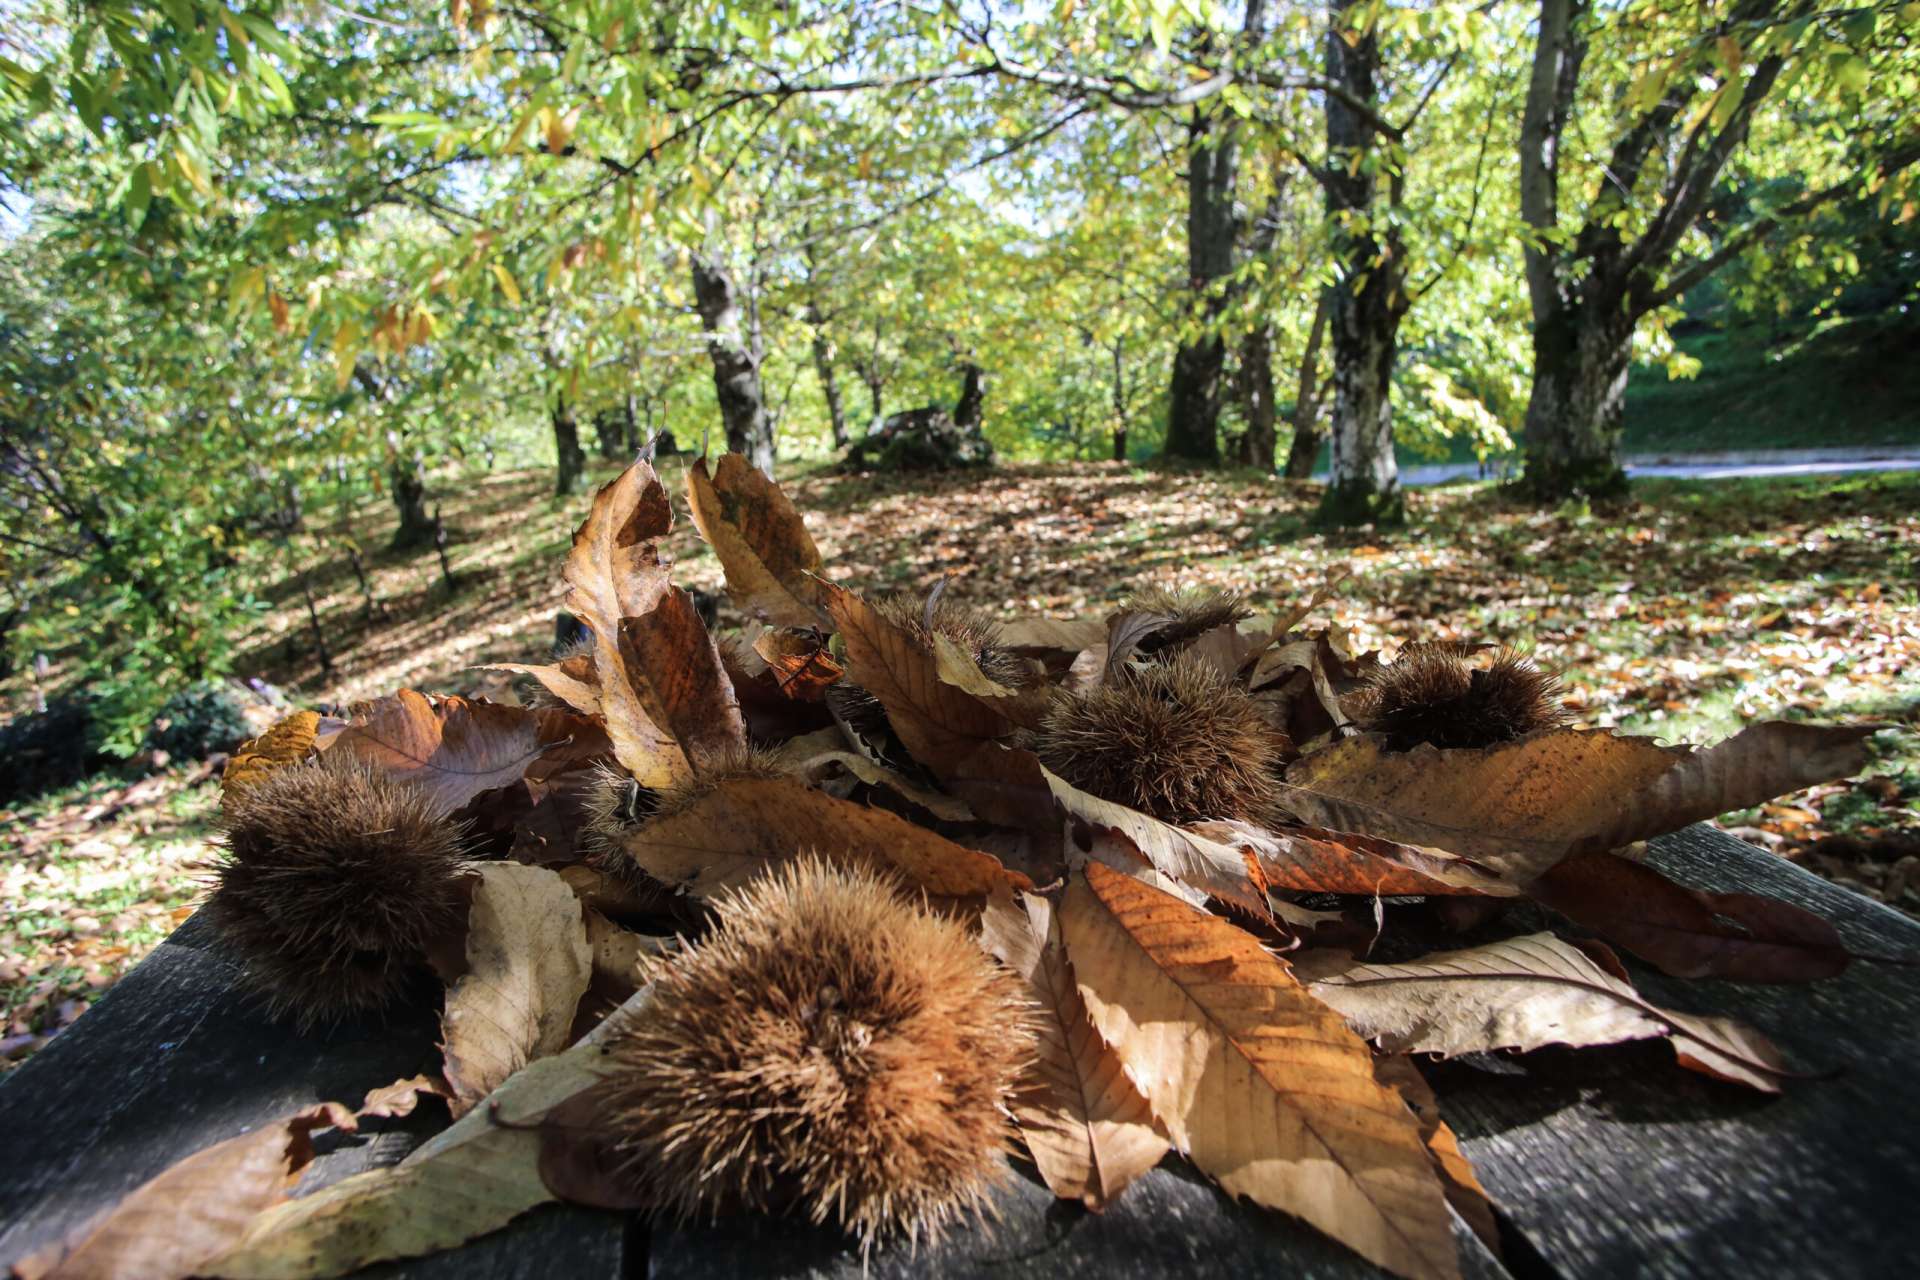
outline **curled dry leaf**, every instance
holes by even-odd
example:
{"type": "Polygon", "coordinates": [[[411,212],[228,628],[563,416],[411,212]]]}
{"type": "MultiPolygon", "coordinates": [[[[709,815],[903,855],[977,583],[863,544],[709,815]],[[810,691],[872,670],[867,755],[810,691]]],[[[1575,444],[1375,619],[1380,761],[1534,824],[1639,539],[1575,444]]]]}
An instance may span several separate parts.
{"type": "Polygon", "coordinates": [[[14,1263],[13,1274],[21,1280],[170,1280],[197,1274],[241,1237],[257,1214],[285,1200],[291,1186],[313,1156],[311,1131],[332,1126],[352,1131],[356,1118],[344,1106],[329,1101],[218,1143],[181,1160],[128,1195],[102,1217],[87,1224],[69,1240],[58,1242],[14,1263]]]}
{"type": "Polygon", "coordinates": [[[222,792],[223,800],[281,768],[300,762],[315,748],[320,718],[314,711],[302,710],[292,713],[275,723],[264,733],[242,744],[229,758],[222,775],[222,792]]]}
{"type": "Polygon", "coordinates": [[[443,1023],[446,1080],[453,1090],[451,1106],[458,1117],[530,1061],[553,1054],[563,1048],[591,973],[591,956],[579,901],[569,884],[550,869],[511,863],[482,864],[472,901],[466,947],[467,970],[449,989],[443,1023]]]}
{"type": "Polygon", "coordinates": [[[892,624],[853,592],[822,584],[823,602],[841,632],[846,648],[848,677],[879,700],[895,732],[914,759],[940,777],[985,745],[1003,741],[1019,726],[999,699],[980,697],[940,677],[937,659],[905,630],[892,624]]]}
{"type": "Polygon", "coordinates": [[[621,642],[621,620],[650,613],[670,587],[667,558],[661,544],[672,529],[672,515],[665,491],[649,463],[637,462],[597,492],[586,518],[577,530],[562,572],[567,585],[566,606],[592,631],[600,710],[618,762],[644,786],[661,787],[684,781],[689,771],[685,755],[664,729],[651,719],[625,666],[621,642]]]}
{"type": "Polygon", "coordinates": [[[645,824],[627,838],[624,851],[649,875],[703,899],[751,880],[770,864],[810,851],[830,858],[852,856],[886,865],[917,887],[938,896],[970,896],[1033,886],[1030,880],[988,854],[969,849],[887,811],[837,799],[793,780],[776,778],[742,778],[721,783],[680,812],[645,824]]]}
{"type": "Polygon", "coordinates": [[[957,822],[974,821],[974,815],[963,801],[925,787],[859,753],[842,750],[824,750],[809,754],[793,763],[794,773],[813,781],[834,769],[843,769],[867,785],[883,787],[924,809],[938,819],[957,822]]]}
{"type": "Polygon", "coordinates": [[[314,1280],[345,1275],[378,1261],[419,1256],[451,1248],[505,1225],[518,1215],[554,1198],[540,1177],[540,1123],[555,1107],[600,1083],[606,1033],[648,998],[644,988],[584,1039],[564,1052],[532,1063],[505,1082],[487,1101],[420,1147],[398,1165],[370,1170],[274,1207],[256,1217],[232,1249],[201,1268],[203,1274],[231,1280],[314,1280]]]}
{"type": "Polygon", "coordinates": [[[1805,909],[1773,898],[1741,893],[1710,894],[1678,885],[1650,866],[1603,852],[1571,857],[1552,868],[1529,887],[1528,893],[1537,901],[1674,976],[1774,983],[1809,981],[1838,975],[1851,958],[1833,924],[1805,909]]]}
{"type": "Polygon", "coordinates": [[[1045,687],[1011,688],[986,675],[972,652],[949,635],[936,631],[930,635],[935,673],[941,680],[977,697],[984,698],[1011,721],[1024,728],[1036,728],[1044,715],[1050,696],[1045,687]]]}
{"type": "Polygon", "coordinates": [[[1422,849],[1355,833],[1330,831],[1305,826],[1265,830],[1240,821],[1226,821],[1191,824],[1190,832],[1256,853],[1268,889],[1373,896],[1434,895],[1514,896],[1520,891],[1459,857],[1436,849],[1422,849]]]}
{"type": "Polygon", "coordinates": [[[1777,1049],[1762,1035],[1730,1019],[1684,1015],[1655,1006],[1581,950],[1549,934],[1539,933],[1396,965],[1346,964],[1331,972],[1317,972],[1308,989],[1343,1015],[1355,1031],[1390,1052],[1434,1053],[1443,1057],[1500,1049],[1526,1051],[1550,1044],[1592,1046],[1655,1037],[1669,1038],[1683,1066],[1766,1092],[1779,1092],[1781,1079],[1790,1073],[1777,1049]]]}
{"type": "Polygon", "coordinates": [[[623,928],[598,912],[589,909],[585,915],[585,934],[591,957],[592,976],[597,989],[615,993],[621,1000],[629,997],[646,982],[646,963],[652,957],[660,955],[674,945],[674,939],[640,934],[623,928]]]}
{"type": "Polygon", "coordinates": [[[667,731],[697,771],[738,755],[747,746],[746,728],[731,680],[689,594],[678,587],[669,587],[648,612],[621,620],[618,644],[623,668],[631,687],[651,723],[667,731]]]}
{"type": "Polygon", "coordinates": [[[1378,1264],[1406,1277],[1459,1275],[1444,1197],[1417,1122],[1397,1093],[1378,1082],[1368,1047],[1246,932],[1123,874],[1093,863],[1069,885],[1059,919],[1078,985],[1096,1026],[1179,1148],[1230,1192],[1296,1215],[1378,1264]]]}
{"type": "Polygon", "coordinates": [[[439,1077],[421,1074],[369,1091],[356,1115],[356,1119],[375,1118],[402,1118],[411,1114],[423,1098],[434,1097],[450,1099],[451,1093],[445,1081],[439,1077]]]}
{"type": "Polygon", "coordinates": [[[982,944],[1025,980],[1036,1009],[1037,1056],[1013,1101],[1013,1112],[1038,1170],[1054,1195],[1101,1210],[1163,1157],[1171,1145],[1142,1096],[1126,1076],[1118,1058],[1095,1029],[1074,979],[1050,900],[1023,893],[1014,899],[990,898],[982,917],[982,944]]]}
{"type": "Polygon", "coordinates": [[[1306,822],[1461,853],[1515,882],[1527,882],[1570,854],[1614,848],[1857,770],[1865,763],[1862,741],[1872,728],[1827,728],[1767,721],[1709,750],[1663,747],[1654,741],[1593,730],[1550,731],[1488,748],[1440,750],[1427,745],[1394,754],[1373,734],[1348,739],[1304,757],[1289,768],[1280,803],[1306,822]]]}
{"type": "Polygon", "coordinates": [[[526,675],[535,679],[551,694],[584,715],[599,715],[601,711],[598,681],[591,654],[577,654],[557,664],[494,663],[481,665],[471,669],[498,671],[526,675]]]}
{"type": "MultiPolygon", "coordinates": [[[[594,726],[557,712],[537,712],[520,707],[449,697],[431,699],[410,689],[373,702],[338,734],[329,751],[354,756],[429,795],[441,814],[451,814],[482,793],[518,782],[544,756],[569,750],[578,732],[597,738],[594,726]]],[[[596,746],[586,743],[582,750],[591,755],[596,746]]]]}
{"type": "Polygon", "coordinates": [[[1238,905],[1263,917],[1271,917],[1271,906],[1263,890],[1249,875],[1249,858],[1240,849],[1189,829],[1177,827],[1123,805],[1082,792],[1042,767],[1044,778],[1056,803],[1070,820],[1122,836],[1158,871],[1210,896],[1238,905]]]}
{"type": "Polygon", "coordinates": [[[722,455],[709,479],[705,458],[696,459],[687,470],[688,499],[694,523],[720,560],[730,597],[739,609],[775,627],[812,628],[826,621],[820,607],[822,559],[802,519],[780,488],[738,453],[722,455]]]}
{"type": "Polygon", "coordinates": [[[1442,1181],[1448,1203],[1496,1257],[1501,1257],[1502,1247],[1492,1201],[1458,1144],[1457,1136],[1442,1120],[1436,1095],[1412,1062],[1405,1054],[1375,1058],[1376,1077],[1385,1085],[1398,1091],[1417,1120],[1435,1168],[1442,1181]]]}
{"type": "Polygon", "coordinates": [[[768,665],[781,692],[787,697],[804,701],[820,701],[827,689],[844,675],[844,668],[830,653],[821,634],[817,631],[779,628],[767,628],[754,639],[752,651],[768,665]]]}

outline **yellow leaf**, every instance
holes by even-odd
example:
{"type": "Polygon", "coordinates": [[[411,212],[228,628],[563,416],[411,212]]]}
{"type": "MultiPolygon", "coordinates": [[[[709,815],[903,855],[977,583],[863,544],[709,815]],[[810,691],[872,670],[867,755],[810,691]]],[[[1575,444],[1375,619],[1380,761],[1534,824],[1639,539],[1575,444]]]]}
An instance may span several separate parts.
{"type": "Polygon", "coordinates": [[[258,783],[271,773],[304,760],[314,746],[319,722],[319,714],[310,710],[296,711],[277,722],[264,733],[243,743],[229,758],[222,775],[222,803],[244,788],[258,783]]]}
{"type": "Polygon", "coordinates": [[[362,334],[361,325],[355,320],[349,319],[341,324],[335,333],[332,345],[332,352],[335,364],[335,376],[336,390],[344,390],[353,378],[355,363],[362,334]]]}
{"type": "Polygon", "coordinates": [[[490,268],[503,293],[511,305],[518,306],[522,303],[522,294],[516,281],[506,267],[498,263],[492,263],[490,268]]]}

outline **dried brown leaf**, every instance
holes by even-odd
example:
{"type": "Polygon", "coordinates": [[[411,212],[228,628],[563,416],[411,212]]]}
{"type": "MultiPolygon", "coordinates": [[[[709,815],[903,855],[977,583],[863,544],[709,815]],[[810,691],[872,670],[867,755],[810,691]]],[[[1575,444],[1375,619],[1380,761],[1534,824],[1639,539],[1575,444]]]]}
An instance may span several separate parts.
{"type": "Polygon", "coordinates": [[[1833,924],[1805,909],[1776,899],[1744,893],[1711,894],[1678,885],[1650,866],[1605,853],[1588,853],[1565,860],[1534,881],[1527,891],[1535,900],[1675,976],[1775,983],[1809,981],[1838,975],[1851,958],[1833,924]]]}
{"type": "Polygon", "coordinates": [[[1018,726],[998,699],[980,697],[941,678],[935,657],[905,630],[894,625],[854,593],[822,584],[822,601],[841,632],[846,647],[848,678],[880,701],[895,732],[914,759],[940,776],[986,744],[1004,741],[1018,726]]]}
{"type": "Polygon", "coordinates": [[[524,1212],[554,1198],[539,1174],[540,1147],[539,1122],[561,1103],[600,1083],[605,1035],[648,998],[644,989],[584,1040],[563,1053],[533,1062],[505,1082],[488,1100],[394,1166],[370,1170],[272,1208],[255,1218],[234,1249],[201,1268],[204,1274],[231,1280],[312,1280],[345,1275],[378,1261],[424,1255],[453,1247],[498,1228],[524,1212]]]}
{"type": "Polygon", "coordinates": [[[1059,918],[1080,990],[1095,1023],[1182,1152],[1230,1193],[1295,1214],[1383,1267],[1408,1277],[1459,1275],[1444,1197],[1417,1123],[1398,1094],[1377,1081],[1369,1048],[1251,937],[1231,924],[1097,863],[1069,885],[1059,918]]]}
{"type": "Polygon", "coordinates": [[[666,730],[682,750],[697,773],[741,754],[747,746],[746,729],[731,680],[688,592],[676,587],[667,589],[649,612],[620,621],[619,649],[624,672],[650,723],[666,730]]]}
{"type": "Polygon", "coordinates": [[[967,848],[889,812],[834,798],[788,778],[742,778],[723,782],[680,811],[645,824],[629,835],[623,849],[650,876],[704,899],[747,882],[771,865],[811,850],[829,858],[852,857],[890,867],[915,886],[939,896],[965,896],[1033,886],[1027,877],[1006,868],[993,856],[967,848]]]}
{"type": "Polygon", "coordinates": [[[471,669],[500,671],[531,676],[551,694],[584,715],[598,715],[602,712],[597,675],[591,654],[578,654],[559,663],[548,664],[493,663],[481,665],[471,669]]]}
{"type": "Polygon", "coordinates": [[[562,572],[568,588],[565,605],[592,631],[600,708],[619,763],[644,786],[661,787],[684,781],[690,771],[684,754],[668,733],[649,717],[621,654],[621,621],[650,613],[670,588],[667,556],[661,544],[673,527],[667,495],[649,463],[638,461],[596,493],[588,515],[577,530],[562,572]]]}
{"type": "Polygon", "coordinates": [[[313,1156],[311,1131],[332,1126],[352,1131],[355,1116],[339,1103],[322,1103],[192,1154],[151,1179],[67,1240],[49,1246],[14,1263],[13,1274],[23,1280],[167,1280],[199,1274],[204,1265],[230,1248],[257,1215],[285,1199],[294,1181],[313,1156]]]}
{"type": "Polygon", "coordinates": [[[1516,896],[1520,891],[1463,859],[1441,850],[1418,848],[1360,834],[1294,826],[1265,830],[1242,822],[1224,821],[1192,824],[1191,831],[1226,844],[1253,850],[1258,856],[1262,875],[1269,889],[1361,895],[1473,895],[1516,896]]]}
{"type": "Polygon", "coordinates": [[[1587,1046],[1658,1037],[1668,1038],[1684,1066],[1766,1092],[1778,1092],[1787,1070],[1779,1052],[1764,1036],[1730,1019],[1680,1014],[1655,1006],[1581,950],[1549,934],[1539,933],[1470,949],[1434,954],[1415,962],[1393,965],[1352,964],[1317,976],[1308,986],[1314,995],[1343,1014],[1355,1031],[1390,1052],[1434,1053],[1442,1057],[1498,1049],[1526,1051],[1550,1044],[1587,1046]]]}
{"type": "Polygon", "coordinates": [[[460,1116],[528,1062],[555,1053],[566,1045],[576,1010],[591,974],[591,958],[580,903],[572,888],[550,869],[511,863],[482,864],[471,904],[466,947],[467,970],[448,991],[443,1026],[446,1080],[453,1090],[451,1107],[460,1116]]]}
{"type": "Polygon", "coordinates": [[[820,627],[825,621],[820,605],[822,559],[802,519],[780,488],[738,453],[729,453],[720,458],[710,479],[704,458],[696,459],[687,470],[688,499],[695,524],[720,559],[730,597],[741,610],[773,626],[804,628],[820,627]]]}
{"type": "MultiPolygon", "coordinates": [[[[431,699],[411,689],[374,701],[339,733],[328,750],[353,756],[428,794],[441,814],[453,813],[482,793],[519,782],[544,757],[559,757],[575,746],[576,730],[598,730],[565,714],[451,697],[431,699]]],[[[592,755],[602,743],[582,743],[579,754],[592,755]]]]}
{"type": "Polygon", "coordinates": [[[982,916],[982,944],[1024,979],[1037,1009],[1037,1056],[1013,1102],[1013,1111],[1037,1168],[1054,1194],[1101,1210],[1161,1159],[1171,1145],[1142,1096],[1125,1075],[1118,1058],[1094,1028],[1068,962],[1051,901],[1023,893],[1012,900],[990,899],[982,916]]]}

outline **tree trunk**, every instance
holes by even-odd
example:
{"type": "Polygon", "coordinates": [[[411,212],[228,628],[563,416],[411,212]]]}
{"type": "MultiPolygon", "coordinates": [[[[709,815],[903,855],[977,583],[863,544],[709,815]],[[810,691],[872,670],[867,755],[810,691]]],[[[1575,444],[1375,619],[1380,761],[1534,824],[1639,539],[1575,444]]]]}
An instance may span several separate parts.
{"type": "Polygon", "coordinates": [[[817,309],[811,309],[810,319],[814,326],[811,347],[817,375],[829,413],[832,442],[835,448],[844,447],[849,441],[845,411],[832,356],[832,347],[822,331],[817,309]]]}
{"type": "Polygon", "coordinates": [[[1240,380],[1246,426],[1243,449],[1245,464],[1264,473],[1271,473],[1275,467],[1276,425],[1272,363],[1272,328],[1267,325],[1258,325],[1244,336],[1240,356],[1240,380]]]}
{"type": "Polygon", "coordinates": [[[1116,462],[1127,462],[1128,456],[1129,417],[1123,365],[1123,339],[1116,338],[1111,345],[1112,365],[1112,395],[1115,423],[1112,434],[1112,460],[1116,462]]]}
{"type": "Polygon", "coordinates": [[[1236,233],[1233,200],[1237,163],[1235,128],[1230,117],[1219,117],[1197,107],[1189,119],[1187,162],[1189,289],[1189,324],[1198,330],[1183,337],[1174,356],[1169,392],[1169,416],[1165,447],[1167,457],[1208,462],[1219,461],[1217,428],[1227,345],[1216,327],[1225,302],[1221,283],[1230,275],[1236,233]]]}
{"type": "Polygon", "coordinates": [[[860,377],[869,393],[871,410],[865,434],[870,435],[879,429],[885,418],[883,407],[884,378],[876,371],[870,368],[862,368],[860,377]]]}
{"type": "Polygon", "coordinates": [[[962,364],[963,381],[962,389],[953,414],[955,424],[966,431],[978,431],[982,423],[985,385],[984,373],[978,365],[969,360],[962,364]]]}
{"type": "MultiPolygon", "coordinates": [[[[1364,163],[1375,142],[1371,122],[1331,94],[1326,105],[1328,153],[1325,186],[1339,278],[1331,289],[1330,325],[1333,369],[1331,480],[1319,512],[1323,522],[1339,525],[1399,521],[1404,515],[1393,448],[1390,397],[1398,327],[1406,306],[1402,285],[1403,256],[1396,232],[1389,229],[1384,239],[1374,231],[1375,179],[1364,163]]],[[[1379,41],[1370,27],[1349,45],[1344,19],[1362,0],[1335,0],[1327,42],[1327,79],[1370,107],[1378,102],[1379,41]]]]}
{"type": "Polygon", "coordinates": [[[1631,356],[1633,315],[1603,294],[1590,303],[1552,306],[1535,322],[1533,379],[1525,419],[1526,460],[1523,487],[1537,499],[1553,502],[1579,493],[1602,498],[1623,496],[1628,481],[1620,462],[1624,396],[1631,356]]]}
{"type": "Polygon", "coordinates": [[[434,522],[427,508],[427,490],[422,467],[418,456],[408,452],[397,455],[389,466],[389,490],[398,515],[398,524],[390,543],[392,549],[408,549],[431,544],[434,532],[434,522]]]}
{"type": "Polygon", "coordinates": [[[568,496],[578,492],[584,475],[586,458],[580,444],[576,417],[572,406],[564,396],[558,396],[550,413],[556,451],[557,467],[555,493],[559,496],[568,496]]]}
{"type": "Polygon", "coordinates": [[[609,407],[596,411],[593,421],[599,455],[604,460],[621,460],[626,451],[625,440],[628,433],[628,419],[625,407],[609,407]]]}
{"type": "Polygon", "coordinates": [[[1324,437],[1321,425],[1324,384],[1319,373],[1320,355],[1331,302],[1330,292],[1323,290],[1318,300],[1306,345],[1297,374],[1292,424],[1293,438],[1284,470],[1285,478],[1292,480],[1306,480],[1311,477],[1324,437]]]}
{"type": "Polygon", "coordinates": [[[624,451],[629,456],[635,455],[642,446],[643,440],[640,429],[640,420],[636,408],[636,396],[630,387],[623,396],[622,413],[624,433],[624,451]]]}
{"type": "Polygon", "coordinates": [[[746,455],[753,465],[771,478],[774,464],[773,431],[762,393],[758,354],[745,338],[735,283],[722,262],[697,253],[692,260],[692,275],[697,307],[703,322],[728,449],[746,455]]]}

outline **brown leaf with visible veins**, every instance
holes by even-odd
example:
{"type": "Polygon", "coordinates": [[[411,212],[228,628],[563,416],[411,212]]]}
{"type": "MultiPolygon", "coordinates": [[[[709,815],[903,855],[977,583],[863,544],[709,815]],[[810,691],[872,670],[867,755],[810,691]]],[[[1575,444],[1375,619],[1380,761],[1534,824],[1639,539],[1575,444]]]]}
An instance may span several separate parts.
{"type": "Polygon", "coordinates": [[[329,751],[353,756],[428,794],[442,814],[450,814],[484,792],[516,783],[545,758],[556,764],[570,752],[588,757],[605,748],[604,741],[574,742],[580,733],[597,734],[595,726],[564,713],[449,697],[431,699],[408,688],[372,703],[337,735],[329,751]]]}
{"type": "Polygon", "coordinates": [[[940,678],[936,658],[903,629],[893,625],[854,593],[822,584],[822,599],[846,643],[848,678],[879,700],[893,729],[914,759],[940,776],[986,744],[1000,742],[1013,733],[1017,726],[996,699],[982,698],[940,678]]]}
{"type": "Polygon", "coordinates": [[[849,856],[888,866],[928,893],[943,896],[966,896],[1034,886],[1026,876],[1006,868],[993,856],[967,848],[885,810],[836,799],[796,781],[777,778],[741,778],[721,783],[678,813],[646,823],[628,836],[622,848],[640,868],[659,880],[703,899],[745,883],[772,864],[811,850],[829,858],[849,856]]]}
{"type": "Polygon", "coordinates": [[[695,524],[721,563],[730,597],[739,609],[773,626],[808,628],[820,626],[825,621],[820,605],[822,559],[802,519],[780,488],[738,453],[723,454],[709,479],[705,458],[696,459],[687,469],[688,500],[695,524]]]}
{"type": "Polygon", "coordinates": [[[1013,1101],[1013,1111],[1037,1168],[1056,1197],[1081,1201],[1096,1212],[1112,1202],[1136,1178],[1155,1166],[1171,1145],[1142,1096],[1125,1075],[1117,1056],[1095,1030],[1074,979],[1050,900],[1023,893],[1014,900],[990,899],[982,916],[982,944],[1024,979],[1037,1009],[1037,1057],[1013,1101]]]}
{"type": "Polygon", "coordinates": [[[1444,1196],[1415,1118],[1395,1091],[1379,1083],[1368,1047],[1251,936],[1227,922],[1096,863],[1070,883],[1059,918],[1080,991],[1096,1025],[1179,1148],[1230,1193],[1297,1215],[1375,1263],[1407,1277],[1459,1275],[1444,1196]]]}
{"type": "Polygon", "coordinates": [[[56,1242],[14,1263],[13,1274],[23,1280],[167,1280],[199,1274],[202,1267],[233,1246],[257,1215],[285,1199],[297,1176],[312,1158],[311,1131],[329,1127],[354,1130],[354,1114],[338,1103],[326,1102],[196,1152],[149,1180],[65,1241],[56,1242]]]}
{"type": "Polygon", "coordinates": [[[1080,790],[1043,768],[1044,778],[1056,803],[1072,820],[1121,835],[1157,870],[1207,895],[1238,905],[1262,917],[1271,917],[1271,906],[1262,888],[1250,877],[1248,860],[1238,848],[1192,829],[1174,826],[1142,812],[1080,790]]]}
{"type": "Polygon", "coordinates": [[[738,756],[747,747],[746,729],[731,680],[688,592],[674,586],[663,593],[655,607],[643,614],[621,619],[619,646],[623,669],[650,722],[668,731],[697,772],[738,756]]]}
{"type": "Polygon", "coordinates": [[[1406,1055],[1397,1055],[1375,1059],[1376,1077],[1399,1092],[1416,1118],[1436,1170],[1444,1184],[1447,1201],[1497,1259],[1503,1255],[1492,1200],[1459,1147],[1457,1137],[1441,1117],[1438,1102],[1431,1087],[1406,1055]]]}
{"type": "Polygon", "coordinates": [[[817,631],[769,628],[756,637],[752,649],[771,669],[780,692],[792,699],[817,702],[824,696],[825,690],[844,676],[844,669],[828,650],[823,638],[817,631]]]}
{"type": "Polygon", "coordinates": [[[494,670],[530,676],[540,683],[548,692],[584,715],[597,715],[601,713],[599,686],[591,654],[576,654],[557,664],[490,663],[477,666],[473,670],[494,670]]]}
{"type": "Polygon", "coordinates": [[[673,526],[667,495],[649,463],[637,462],[596,493],[588,515],[577,530],[562,572],[568,587],[565,606],[587,625],[593,635],[599,704],[618,762],[643,785],[656,788],[684,781],[690,772],[685,755],[665,730],[651,719],[625,666],[621,649],[621,621],[651,613],[669,589],[668,559],[661,545],[673,526]]]}
{"type": "Polygon", "coordinates": [[[1674,976],[1774,983],[1801,982],[1835,976],[1846,968],[1851,958],[1833,924],[1805,909],[1773,898],[1743,893],[1710,894],[1676,884],[1650,866],[1605,853],[1589,853],[1565,860],[1536,880],[1527,891],[1537,901],[1674,976]]]}
{"type": "Polygon", "coordinates": [[[1788,1071],[1778,1051],[1764,1036],[1732,1020],[1675,1013],[1649,1003],[1625,981],[1574,946],[1542,932],[1470,949],[1433,954],[1411,963],[1392,965],[1348,964],[1315,973],[1308,990],[1345,1016],[1355,1031],[1390,1052],[1434,1053],[1443,1057],[1499,1049],[1524,1051],[1550,1044],[1588,1046],[1659,1037],[1669,1038],[1683,1066],[1773,1094],[1788,1071]]]}
{"type": "Polygon", "coordinates": [[[448,991],[443,1022],[446,1079],[453,1092],[450,1105],[457,1118],[530,1061],[553,1054],[565,1046],[580,999],[590,981],[591,959],[581,905],[572,888],[551,869],[495,862],[478,867],[480,881],[473,894],[466,945],[467,970],[448,991]]]}
{"type": "Polygon", "coordinates": [[[1305,822],[1460,853],[1514,881],[1525,883],[1570,854],[1614,848],[1859,769],[1864,759],[1862,741],[1872,728],[1825,728],[1770,722],[1756,725],[1711,749],[1663,747],[1652,740],[1593,730],[1552,730],[1488,748],[1440,750],[1426,744],[1403,753],[1390,752],[1374,734],[1351,738],[1304,757],[1290,766],[1279,802],[1305,822]]]}
{"type": "Polygon", "coordinates": [[[1437,849],[1422,849],[1355,833],[1327,831],[1316,827],[1291,826],[1265,830],[1237,820],[1190,824],[1191,831],[1226,844],[1253,850],[1258,856],[1262,876],[1269,888],[1286,891],[1391,896],[1416,895],[1469,895],[1514,896],[1521,891],[1456,856],[1437,849]]]}

